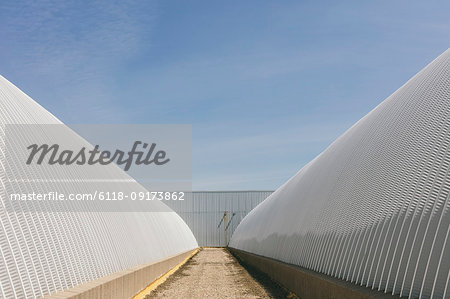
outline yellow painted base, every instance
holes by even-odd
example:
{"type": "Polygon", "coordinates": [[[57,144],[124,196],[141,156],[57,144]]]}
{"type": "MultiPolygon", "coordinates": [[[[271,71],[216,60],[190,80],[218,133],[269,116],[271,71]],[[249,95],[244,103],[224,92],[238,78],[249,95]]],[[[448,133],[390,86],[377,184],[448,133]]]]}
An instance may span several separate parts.
{"type": "Polygon", "coordinates": [[[133,299],[143,299],[160,285],[163,283],[173,274],[183,265],[196,254],[198,253],[200,249],[196,249],[187,257],[181,262],[163,275],[159,278],[154,281],[150,284],[144,289],[133,297],[133,299]]]}

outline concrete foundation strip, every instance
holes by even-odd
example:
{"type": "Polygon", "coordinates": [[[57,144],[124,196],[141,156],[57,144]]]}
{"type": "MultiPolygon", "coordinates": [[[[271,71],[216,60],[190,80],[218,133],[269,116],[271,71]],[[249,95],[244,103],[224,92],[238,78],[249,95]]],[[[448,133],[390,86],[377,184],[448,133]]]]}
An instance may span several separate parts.
{"type": "Polygon", "coordinates": [[[166,273],[154,281],[150,284],[144,289],[133,297],[133,299],[143,299],[160,285],[163,283],[182,266],[194,256],[198,253],[200,249],[196,249],[188,256],[181,262],[171,269],[166,273]]]}
{"type": "Polygon", "coordinates": [[[125,270],[82,284],[61,292],[45,296],[44,299],[68,299],[66,298],[77,299],[104,298],[112,299],[137,298],[143,298],[138,296],[148,288],[152,286],[154,282],[167,275],[171,272],[171,269],[178,268],[199,251],[195,249],[161,260],[138,266],[125,270]]]}
{"type": "Polygon", "coordinates": [[[381,298],[385,299],[401,298],[397,295],[395,296],[378,291],[320,273],[297,266],[285,263],[269,258],[250,253],[229,247],[230,252],[244,265],[249,265],[266,274],[272,279],[279,284],[303,299],[315,298],[328,299],[335,298],[358,299],[381,298]]]}

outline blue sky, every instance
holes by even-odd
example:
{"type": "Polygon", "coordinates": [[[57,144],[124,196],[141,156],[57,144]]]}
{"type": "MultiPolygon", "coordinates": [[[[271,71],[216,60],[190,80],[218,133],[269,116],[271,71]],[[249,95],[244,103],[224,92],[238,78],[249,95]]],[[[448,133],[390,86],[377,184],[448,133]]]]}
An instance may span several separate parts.
{"type": "Polygon", "coordinates": [[[188,123],[193,125],[193,187],[197,190],[275,189],[323,150],[336,138],[416,73],[449,47],[450,35],[450,1],[116,1],[9,1],[0,3],[0,73],[66,123],[188,123]]]}

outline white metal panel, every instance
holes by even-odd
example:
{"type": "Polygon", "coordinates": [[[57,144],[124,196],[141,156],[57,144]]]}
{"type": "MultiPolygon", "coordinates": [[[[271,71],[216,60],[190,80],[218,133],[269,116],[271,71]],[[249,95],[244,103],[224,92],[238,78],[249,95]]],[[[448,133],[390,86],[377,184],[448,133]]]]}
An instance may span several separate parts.
{"type": "MultiPolygon", "coordinates": [[[[14,207],[7,208],[11,203],[6,199],[5,183],[7,179],[5,169],[7,161],[5,153],[5,135],[4,128],[6,124],[61,124],[60,121],[5,79],[0,76],[0,195],[1,199],[0,204],[0,298],[35,298],[64,289],[141,264],[154,261],[195,248],[198,246],[189,228],[175,212],[51,212],[33,212],[13,211],[14,207]]],[[[116,167],[111,167],[110,172],[111,177],[121,178],[126,175],[116,167]]],[[[22,185],[18,184],[13,187],[22,192],[39,191],[39,185],[31,190],[21,190],[22,185]]],[[[17,168],[23,165],[12,165],[17,168]]]]}
{"type": "Polygon", "coordinates": [[[232,247],[304,267],[381,291],[412,298],[449,298],[450,258],[449,238],[450,214],[450,49],[440,56],[358,122],[261,204],[248,214],[237,228],[230,243],[232,247]]]}
{"type": "Polygon", "coordinates": [[[245,216],[251,210],[269,196],[274,191],[196,191],[186,194],[185,201],[167,201],[167,205],[180,215],[190,228],[197,240],[199,246],[206,247],[220,247],[227,246],[236,227],[245,216]],[[228,213],[226,219],[224,219],[224,213],[228,213]]]}

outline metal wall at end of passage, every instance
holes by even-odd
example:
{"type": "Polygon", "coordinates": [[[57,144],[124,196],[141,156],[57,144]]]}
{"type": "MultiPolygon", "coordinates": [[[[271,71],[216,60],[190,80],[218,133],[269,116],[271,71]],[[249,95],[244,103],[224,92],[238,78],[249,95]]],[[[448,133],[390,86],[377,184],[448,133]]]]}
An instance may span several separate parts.
{"type": "Polygon", "coordinates": [[[167,205],[169,206],[180,215],[192,231],[200,247],[224,247],[228,245],[234,231],[242,219],[255,207],[267,198],[274,191],[194,191],[191,196],[186,196],[186,201],[166,201],[167,205]]]}

